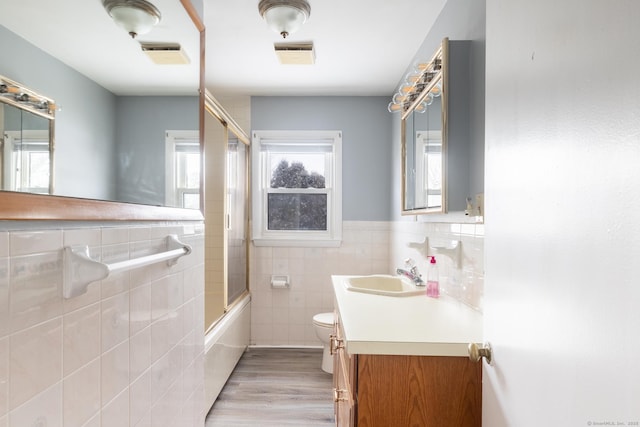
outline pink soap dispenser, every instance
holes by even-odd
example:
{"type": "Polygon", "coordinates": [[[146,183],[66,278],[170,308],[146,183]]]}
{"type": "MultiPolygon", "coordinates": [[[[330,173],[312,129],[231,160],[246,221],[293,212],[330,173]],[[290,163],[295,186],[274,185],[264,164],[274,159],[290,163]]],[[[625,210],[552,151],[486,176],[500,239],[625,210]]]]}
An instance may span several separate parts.
{"type": "Polygon", "coordinates": [[[435,256],[430,256],[431,260],[428,266],[427,275],[427,284],[426,295],[430,297],[437,298],[440,296],[439,282],[438,273],[438,268],[436,263],[435,256]]]}

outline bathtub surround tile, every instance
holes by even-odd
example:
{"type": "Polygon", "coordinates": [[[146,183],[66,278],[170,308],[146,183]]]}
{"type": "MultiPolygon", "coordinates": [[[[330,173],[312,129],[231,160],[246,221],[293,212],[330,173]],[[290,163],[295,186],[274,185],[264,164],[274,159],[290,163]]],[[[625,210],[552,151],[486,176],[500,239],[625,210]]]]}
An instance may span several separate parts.
{"type": "Polygon", "coordinates": [[[129,384],[129,362],[130,352],[129,341],[127,340],[109,351],[103,354],[101,358],[101,402],[103,407],[117,395],[121,393],[129,384]]]}
{"type": "Polygon", "coordinates": [[[102,234],[100,228],[81,228],[77,229],[68,229],[63,231],[63,246],[82,246],[99,247],[102,243],[102,234]]]}
{"type": "Polygon", "coordinates": [[[10,389],[10,408],[14,409],[31,399],[38,394],[62,379],[62,357],[63,337],[62,317],[54,319],[14,334],[10,338],[10,389]]]}
{"type": "Polygon", "coordinates": [[[62,257],[60,251],[17,256],[10,259],[10,275],[9,279],[10,287],[10,322],[11,331],[15,332],[51,319],[62,314],[63,309],[62,290],[62,257]]]}
{"type": "Polygon", "coordinates": [[[9,423],[10,427],[36,426],[57,427],[63,427],[63,386],[61,381],[56,383],[48,389],[42,391],[22,405],[11,412],[9,416],[9,423]]]}
{"type": "Polygon", "coordinates": [[[45,231],[23,231],[10,233],[10,253],[12,257],[16,256],[33,254],[38,252],[57,251],[63,247],[63,234],[61,230],[49,230],[45,231]]]}
{"type": "MultiPolygon", "coordinates": [[[[129,290],[130,286],[130,272],[128,271],[111,274],[101,282],[101,297],[104,299],[129,290]]],[[[102,247],[101,260],[103,263],[110,264],[128,260],[129,258],[129,245],[126,243],[120,243],[122,244],[106,245],[102,247]]]]}
{"type": "Polygon", "coordinates": [[[101,302],[102,341],[102,351],[105,352],[129,338],[129,293],[126,292],[104,300],[101,302]]]}
{"type": "Polygon", "coordinates": [[[129,342],[130,348],[129,364],[130,368],[130,380],[134,381],[148,369],[150,368],[152,359],[151,356],[151,327],[147,327],[130,338],[129,342]]]}
{"type": "Polygon", "coordinates": [[[169,280],[167,276],[162,278],[151,283],[151,307],[152,321],[155,321],[167,315],[169,311],[169,280]]]}
{"type": "Polygon", "coordinates": [[[100,427],[120,427],[129,425],[129,404],[130,398],[129,393],[129,389],[127,388],[102,408],[102,413],[101,424],[96,424],[100,427]]]}
{"type": "Polygon", "coordinates": [[[184,302],[193,299],[197,295],[198,291],[198,284],[203,283],[204,281],[204,270],[200,268],[190,266],[183,271],[183,294],[184,302]]]}
{"type": "Polygon", "coordinates": [[[101,407],[100,400],[100,360],[99,358],[79,369],[64,379],[63,386],[63,416],[65,427],[80,427],[98,413],[101,407]]]}
{"type": "Polygon", "coordinates": [[[203,310],[204,298],[204,228],[200,225],[164,224],[140,226],[74,223],[55,226],[61,229],[23,232],[0,232],[0,427],[53,426],[103,427],[108,426],[151,426],[151,386],[152,372],[164,391],[157,401],[169,395],[175,411],[167,421],[182,426],[182,422],[204,412],[203,388],[204,384],[202,358],[204,350],[203,310]],[[123,276],[113,275],[107,279],[90,285],[86,294],[67,300],[61,298],[63,245],[90,245],[91,258],[115,262],[142,254],[164,251],[164,234],[184,232],[180,239],[193,246],[193,255],[183,258],[174,268],[163,264],[133,271],[123,276]],[[151,318],[152,285],[163,281],[166,298],[163,303],[163,316],[151,318]],[[152,348],[157,347],[153,359],[152,348]]]}
{"type": "Polygon", "coordinates": [[[167,392],[174,381],[178,378],[182,364],[182,353],[180,348],[174,348],[173,350],[167,353],[151,366],[151,400],[153,405],[157,404],[161,397],[167,392]]]}
{"type": "Polygon", "coordinates": [[[162,357],[170,348],[169,339],[169,315],[166,315],[156,321],[151,326],[151,356],[153,361],[155,361],[162,357]]]}
{"type": "Polygon", "coordinates": [[[0,338],[5,336],[10,332],[9,323],[9,258],[4,258],[0,257],[0,338]]]}
{"type": "Polygon", "coordinates": [[[180,425],[184,425],[181,419],[181,408],[179,404],[182,391],[182,383],[180,379],[177,379],[168,389],[165,393],[152,408],[151,412],[152,418],[152,425],[159,427],[171,427],[180,425]]]}
{"type": "Polygon", "coordinates": [[[101,424],[101,415],[102,414],[98,413],[87,422],[81,427],[102,427],[101,424]]]}
{"type": "Polygon", "coordinates": [[[8,412],[9,408],[8,400],[9,394],[9,337],[0,339],[0,417],[4,416],[8,412]]]}
{"type": "Polygon", "coordinates": [[[141,330],[148,327],[150,325],[152,317],[151,304],[151,284],[146,284],[136,287],[130,291],[130,335],[134,335],[141,330]]]}
{"type": "Polygon", "coordinates": [[[10,255],[9,248],[9,233],[7,232],[0,232],[0,258],[4,258],[9,256],[10,255]]]}
{"type": "Polygon", "coordinates": [[[137,379],[131,383],[130,389],[130,406],[129,421],[131,426],[146,425],[151,426],[150,420],[152,400],[151,393],[151,369],[148,369],[137,379]]]}
{"type": "Polygon", "coordinates": [[[144,226],[142,227],[131,227],[129,230],[129,241],[132,242],[146,241],[150,240],[151,236],[151,231],[149,227],[144,226]]]}
{"type": "Polygon", "coordinates": [[[110,227],[106,227],[101,229],[101,233],[102,245],[109,245],[120,244],[129,242],[129,228],[110,227]]]}
{"type": "Polygon", "coordinates": [[[195,386],[198,386],[189,378],[187,378],[189,367],[193,362],[199,352],[199,348],[196,341],[195,335],[196,334],[192,332],[183,339],[180,344],[180,348],[182,352],[182,358],[181,356],[182,364],[181,368],[182,370],[185,384],[190,384],[189,388],[185,385],[185,393],[192,392],[195,386]]]}
{"type": "Polygon", "coordinates": [[[170,347],[174,347],[178,345],[184,336],[184,330],[183,319],[184,315],[182,306],[180,308],[170,312],[169,318],[168,329],[168,341],[170,347]]]}
{"type": "Polygon", "coordinates": [[[184,289],[182,283],[184,282],[182,274],[172,274],[166,277],[167,281],[167,306],[170,311],[174,311],[178,309],[184,302],[184,298],[183,293],[184,289]]]}
{"type": "Polygon", "coordinates": [[[137,423],[136,423],[134,427],[154,427],[151,423],[151,412],[149,409],[149,411],[144,417],[144,418],[137,423]]]}
{"type": "Polygon", "coordinates": [[[99,356],[101,352],[100,334],[95,332],[100,330],[101,313],[99,302],[84,308],[70,313],[63,318],[63,349],[64,353],[63,368],[63,375],[67,375],[99,356]]]}

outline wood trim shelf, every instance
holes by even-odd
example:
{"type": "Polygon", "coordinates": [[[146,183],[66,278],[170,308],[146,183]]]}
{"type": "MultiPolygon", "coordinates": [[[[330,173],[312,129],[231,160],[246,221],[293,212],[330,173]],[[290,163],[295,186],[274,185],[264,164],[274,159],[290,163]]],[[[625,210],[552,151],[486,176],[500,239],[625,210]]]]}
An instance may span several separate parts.
{"type": "Polygon", "coordinates": [[[135,204],[55,196],[13,192],[0,192],[0,220],[42,220],[65,221],[170,221],[203,221],[202,213],[197,210],[135,204]]]}

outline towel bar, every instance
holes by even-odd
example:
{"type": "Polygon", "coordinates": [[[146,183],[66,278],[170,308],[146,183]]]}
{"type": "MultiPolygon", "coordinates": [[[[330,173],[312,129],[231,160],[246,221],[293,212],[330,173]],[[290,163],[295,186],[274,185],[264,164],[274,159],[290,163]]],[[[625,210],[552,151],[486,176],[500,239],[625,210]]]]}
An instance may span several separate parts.
{"type": "Polygon", "coordinates": [[[136,268],[165,261],[169,266],[177,264],[177,258],[190,254],[192,250],[190,246],[179,241],[176,235],[170,235],[166,237],[167,251],[124,261],[108,264],[93,260],[90,256],[88,246],[72,246],[63,248],[63,297],[69,299],[86,293],[88,285],[93,282],[107,278],[112,273],[127,271],[136,268]]]}

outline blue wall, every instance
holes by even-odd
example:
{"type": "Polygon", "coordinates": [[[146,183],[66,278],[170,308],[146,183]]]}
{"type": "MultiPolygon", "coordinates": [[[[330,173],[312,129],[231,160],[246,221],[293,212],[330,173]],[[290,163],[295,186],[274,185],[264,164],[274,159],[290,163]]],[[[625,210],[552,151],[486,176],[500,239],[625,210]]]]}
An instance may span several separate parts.
{"type": "MultiPolygon", "coordinates": [[[[471,40],[470,64],[471,82],[471,94],[469,98],[469,126],[471,153],[469,166],[471,183],[470,187],[471,195],[484,191],[484,138],[485,130],[484,126],[485,114],[485,50],[486,28],[486,0],[448,0],[411,62],[407,66],[406,73],[399,77],[399,86],[402,82],[402,78],[410,71],[410,66],[417,60],[423,60],[431,57],[446,36],[451,40],[471,40]]],[[[401,144],[400,121],[400,114],[394,114],[392,123],[393,149],[392,197],[394,208],[392,212],[396,220],[401,218],[400,212],[401,198],[401,171],[400,148],[401,144]]]]}
{"type": "Polygon", "coordinates": [[[340,130],[343,134],[342,142],[343,146],[343,221],[387,221],[391,219],[391,166],[390,159],[392,155],[391,115],[387,110],[389,97],[251,97],[251,126],[253,130],[340,130]]]}
{"type": "Polygon", "coordinates": [[[55,193],[69,196],[111,199],[115,196],[115,172],[112,166],[115,158],[115,95],[0,25],[0,51],[4,57],[0,64],[0,74],[22,84],[35,91],[55,100],[63,110],[56,112],[54,165],[55,193]]]}
{"type": "Polygon", "coordinates": [[[155,205],[165,205],[165,131],[170,130],[199,130],[199,98],[187,96],[126,96],[117,98],[117,149],[118,163],[117,200],[121,201],[155,205]]]}
{"type": "Polygon", "coordinates": [[[162,205],[165,198],[165,130],[199,130],[198,97],[119,97],[0,25],[0,51],[7,60],[0,61],[0,74],[22,84],[35,91],[55,100],[62,110],[56,113],[55,128],[54,175],[56,195],[162,205]]]}

